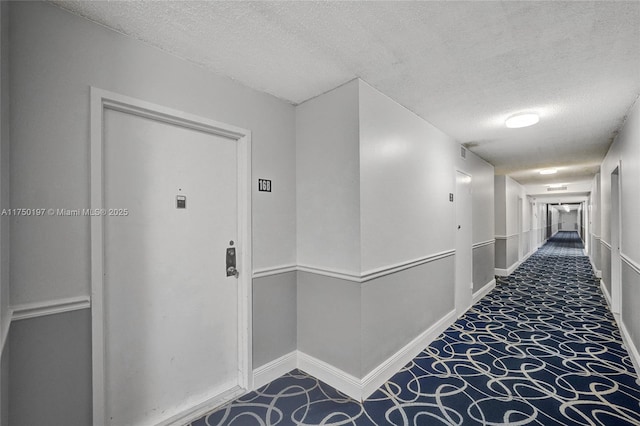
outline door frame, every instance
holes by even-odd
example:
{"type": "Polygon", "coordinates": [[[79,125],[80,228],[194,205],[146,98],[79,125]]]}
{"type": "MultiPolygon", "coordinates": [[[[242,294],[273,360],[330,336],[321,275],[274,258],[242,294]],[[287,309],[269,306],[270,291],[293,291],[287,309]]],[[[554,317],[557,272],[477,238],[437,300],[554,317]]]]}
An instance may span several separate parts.
{"type": "MultiPolygon", "coordinates": [[[[104,110],[109,109],[235,140],[237,144],[237,179],[238,237],[239,245],[238,268],[241,272],[238,279],[238,385],[245,390],[251,389],[252,344],[251,309],[252,238],[251,219],[251,131],[131,97],[93,87],[90,87],[90,203],[92,211],[98,211],[104,208],[103,190],[104,180],[104,110]]],[[[91,282],[92,358],[93,424],[97,426],[104,425],[106,420],[105,389],[104,290],[104,216],[94,214],[91,218],[90,238],[91,248],[91,282]]],[[[217,399],[218,403],[224,402],[217,399]]]]}
{"type": "Polygon", "coordinates": [[[622,221],[622,165],[620,160],[614,164],[613,169],[610,174],[610,216],[609,220],[610,228],[610,244],[611,248],[610,259],[611,310],[613,314],[621,314],[622,296],[621,298],[622,286],[622,259],[621,255],[622,239],[621,225],[622,221]],[[613,184],[614,176],[616,181],[615,189],[616,193],[616,197],[615,204],[613,198],[614,186],[613,184]]]}

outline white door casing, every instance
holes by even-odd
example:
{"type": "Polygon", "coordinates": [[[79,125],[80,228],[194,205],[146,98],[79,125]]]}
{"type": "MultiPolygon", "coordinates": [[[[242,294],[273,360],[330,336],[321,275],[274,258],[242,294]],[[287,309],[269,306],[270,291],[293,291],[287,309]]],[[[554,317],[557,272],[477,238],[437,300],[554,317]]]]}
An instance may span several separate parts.
{"type": "Polygon", "coordinates": [[[466,173],[456,170],[456,192],[454,200],[455,208],[455,244],[456,249],[455,260],[455,306],[458,317],[466,312],[471,305],[472,301],[472,289],[473,285],[472,270],[473,261],[472,256],[472,247],[473,243],[472,230],[472,177],[466,173]]]}
{"type": "Polygon", "coordinates": [[[188,418],[250,388],[250,273],[251,269],[250,208],[250,132],[206,119],[120,95],[91,88],[91,210],[105,212],[91,217],[93,397],[94,425],[121,424],[167,424],[188,418]],[[225,249],[233,239],[238,255],[239,278],[225,276],[225,249]],[[176,209],[176,195],[187,196],[187,209],[176,209]]]}

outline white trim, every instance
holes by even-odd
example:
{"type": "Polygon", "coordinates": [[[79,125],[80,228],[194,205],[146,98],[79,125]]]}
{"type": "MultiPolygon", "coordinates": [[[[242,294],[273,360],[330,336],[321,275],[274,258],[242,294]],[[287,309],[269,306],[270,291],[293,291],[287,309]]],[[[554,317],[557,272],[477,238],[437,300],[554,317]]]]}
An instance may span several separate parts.
{"type": "MultiPolygon", "coordinates": [[[[156,426],[182,426],[200,418],[217,408],[235,399],[247,391],[239,386],[235,386],[216,394],[212,397],[185,410],[172,416],[171,417],[156,424],[156,426]]],[[[226,386],[224,384],[221,388],[226,386]]]]}
{"type": "MultiPolygon", "coordinates": [[[[332,386],[355,400],[362,401],[368,397],[426,348],[434,340],[452,324],[457,320],[456,310],[452,310],[430,327],[368,373],[364,378],[360,379],[342,370],[303,352],[297,350],[297,367],[314,377],[332,386]]],[[[289,358],[292,354],[288,354],[283,358],[278,359],[273,362],[287,365],[282,370],[289,368],[283,374],[291,370],[289,358]]]]}
{"type": "Polygon", "coordinates": [[[427,263],[449,257],[455,254],[455,249],[452,249],[419,258],[366,271],[360,274],[353,272],[349,272],[321,267],[306,265],[298,265],[296,269],[302,272],[306,272],[350,281],[360,283],[365,283],[374,279],[378,278],[427,263]]]}
{"type": "Polygon", "coordinates": [[[7,340],[9,333],[10,328],[12,321],[13,312],[9,306],[6,313],[5,311],[2,321],[0,333],[0,358],[1,358],[4,350],[5,344],[7,340]]]}
{"type": "Polygon", "coordinates": [[[538,250],[536,249],[532,249],[528,254],[524,255],[522,259],[516,262],[508,268],[507,269],[497,268],[494,269],[494,274],[497,276],[506,276],[510,275],[523,263],[538,250]]]}
{"type": "Polygon", "coordinates": [[[609,308],[610,310],[611,308],[611,298],[609,294],[604,281],[602,279],[600,282],[600,287],[601,291],[603,294],[609,308]]]}
{"type": "MultiPolygon", "coordinates": [[[[238,239],[239,243],[238,270],[243,271],[252,271],[251,226],[251,132],[247,130],[170,108],[93,87],[90,87],[90,167],[90,200],[92,209],[101,209],[103,205],[103,127],[104,109],[106,108],[233,139],[237,141],[238,205],[238,239]]],[[[104,241],[102,216],[91,216],[91,258],[92,348],[93,425],[102,426],[105,422],[105,348],[104,325],[104,241]]],[[[251,385],[252,375],[250,375],[252,350],[251,307],[251,273],[241,273],[237,280],[238,296],[238,384],[240,388],[249,389],[251,385]]]]}
{"type": "Polygon", "coordinates": [[[589,259],[596,278],[602,278],[602,271],[597,269],[597,268],[592,258],[589,255],[589,259]]]}
{"type": "Polygon", "coordinates": [[[495,238],[497,240],[505,240],[514,238],[520,235],[516,233],[517,234],[505,235],[496,235],[495,238]]]}
{"type": "Polygon", "coordinates": [[[471,303],[475,304],[478,302],[494,289],[496,285],[496,281],[497,280],[493,279],[485,285],[483,287],[473,294],[473,302],[471,303]]]}
{"type": "Polygon", "coordinates": [[[637,263],[630,258],[625,254],[624,255],[621,251],[620,255],[621,259],[638,274],[640,274],[640,264],[637,263]]]}
{"type": "Polygon", "coordinates": [[[252,389],[257,389],[265,385],[296,368],[298,364],[297,359],[297,351],[295,350],[267,363],[253,370],[253,385],[252,389]]]}
{"type": "Polygon", "coordinates": [[[342,271],[334,269],[319,267],[308,265],[299,264],[296,269],[301,272],[306,272],[340,279],[345,280],[356,282],[361,282],[361,278],[360,275],[354,272],[342,271]]]}
{"type": "Polygon", "coordinates": [[[55,314],[90,308],[91,306],[91,299],[87,296],[78,297],[52,300],[43,302],[31,303],[12,306],[12,321],[20,320],[55,314]]]}
{"type": "Polygon", "coordinates": [[[284,265],[266,268],[261,269],[253,271],[253,278],[261,278],[274,275],[297,271],[297,265],[293,264],[289,265],[284,265]]]}
{"type": "Polygon", "coordinates": [[[361,381],[361,392],[360,401],[367,398],[425,349],[432,342],[452,324],[457,320],[456,310],[452,310],[430,327],[386,360],[381,363],[364,377],[361,381]]]}
{"type": "Polygon", "coordinates": [[[635,345],[631,336],[622,319],[617,319],[618,326],[621,332],[622,339],[627,348],[627,350],[630,356],[631,360],[636,372],[636,375],[640,374],[640,353],[637,346],[635,345]]]}
{"type": "Polygon", "coordinates": [[[472,245],[472,249],[474,249],[490,245],[495,244],[495,239],[491,239],[483,242],[475,243],[472,245]]]}
{"type": "Polygon", "coordinates": [[[516,262],[508,268],[506,269],[499,268],[495,268],[494,272],[496,276],[508,276],[512,274],[517,268],[522,263],[519,261],[517,262],[516,262]]]}
{"type": "Polygon", "coordinates": [[[601,244],[602,245],[603,245],[609,249],[610,251],[612,247],[611,246],[609,243],[603,240],[600,240],[601,244]]]}
{"type": "Polygon", "coordinates": [[[362,387],[361,380],[348,373],[341,370],[340,369],[300,351],[297,351],[297,358],[298,368],[304,371],[314,377],[326,383],[356,400],[361,401],[362,391],[362,387]]]}
{"type": "Polygon", "coordinates": [[[362,273],[360,282],[364,282],[388,275],[407,269],[427,263],[449,257],[455,254],[455,248],[450,250],[444,251],[412,260],[391,265],[381,268],[373,269],[362,273]]]}

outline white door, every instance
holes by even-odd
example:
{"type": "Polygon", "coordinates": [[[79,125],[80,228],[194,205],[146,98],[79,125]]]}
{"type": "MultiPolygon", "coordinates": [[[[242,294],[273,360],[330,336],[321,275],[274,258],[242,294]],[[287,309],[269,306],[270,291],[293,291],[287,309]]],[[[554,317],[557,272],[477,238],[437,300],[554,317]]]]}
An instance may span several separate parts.
{"type": "Polygon", "coordinates": [[[523,245],[524,247],[523,226],[523,199],[518,197],[517,206],[517,219],[518,241],[518,261],[522,260],[524,256],[524,252],[523,245]]]}
{"type": "Polygon", "coordinates": [[[610,222],[611,258],[611,299],[612,304],[611,309],[613,313],[620,314],[621,300],[621,276],[620,237],[620,179],[619,166],[611,173],[611,199],[610,222]]]}
{"type": "Polygon", "coordinates": [[[456,313],[460,316],[471,306],[472,300],[472,267],[473,263],[472,256],[472,206],[471,189],[472,181],[471,176],[456,170],[456,185],[455,204],[456,226],[455,285],[455,301],[456,313]]]}
{"type": "Polygon", "coordinates": [[[104,361],[105,417],[108,425],[152,425],[182,413],[239,385],[238,280],[226,274],[226,249],[238,241],[237,141],[208,133],[129,113],[104,109],[103,198],[107,214],[104,218],[104,361]],[[185,201],[185,208],[178,208],[178,198],[185,201]]]}

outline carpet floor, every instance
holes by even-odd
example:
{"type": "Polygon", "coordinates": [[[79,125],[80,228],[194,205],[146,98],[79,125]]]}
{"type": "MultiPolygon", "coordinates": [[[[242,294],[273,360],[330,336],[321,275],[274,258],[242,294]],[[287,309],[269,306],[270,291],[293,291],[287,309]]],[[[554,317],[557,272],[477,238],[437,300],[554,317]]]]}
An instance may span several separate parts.
{"type": "Polygon", "coordinates": [[[294,370],[263,387],[241,397],[194,422],[191,426],[236,425],[412,425],[640,425],[640,383],[615,321],[606,303],[577,233],[559,232],[508,277],[498,277],[495,289],[474,306],[406,366],[362,403],[349,398],[331,387],[299,370],[294,370]]]}

